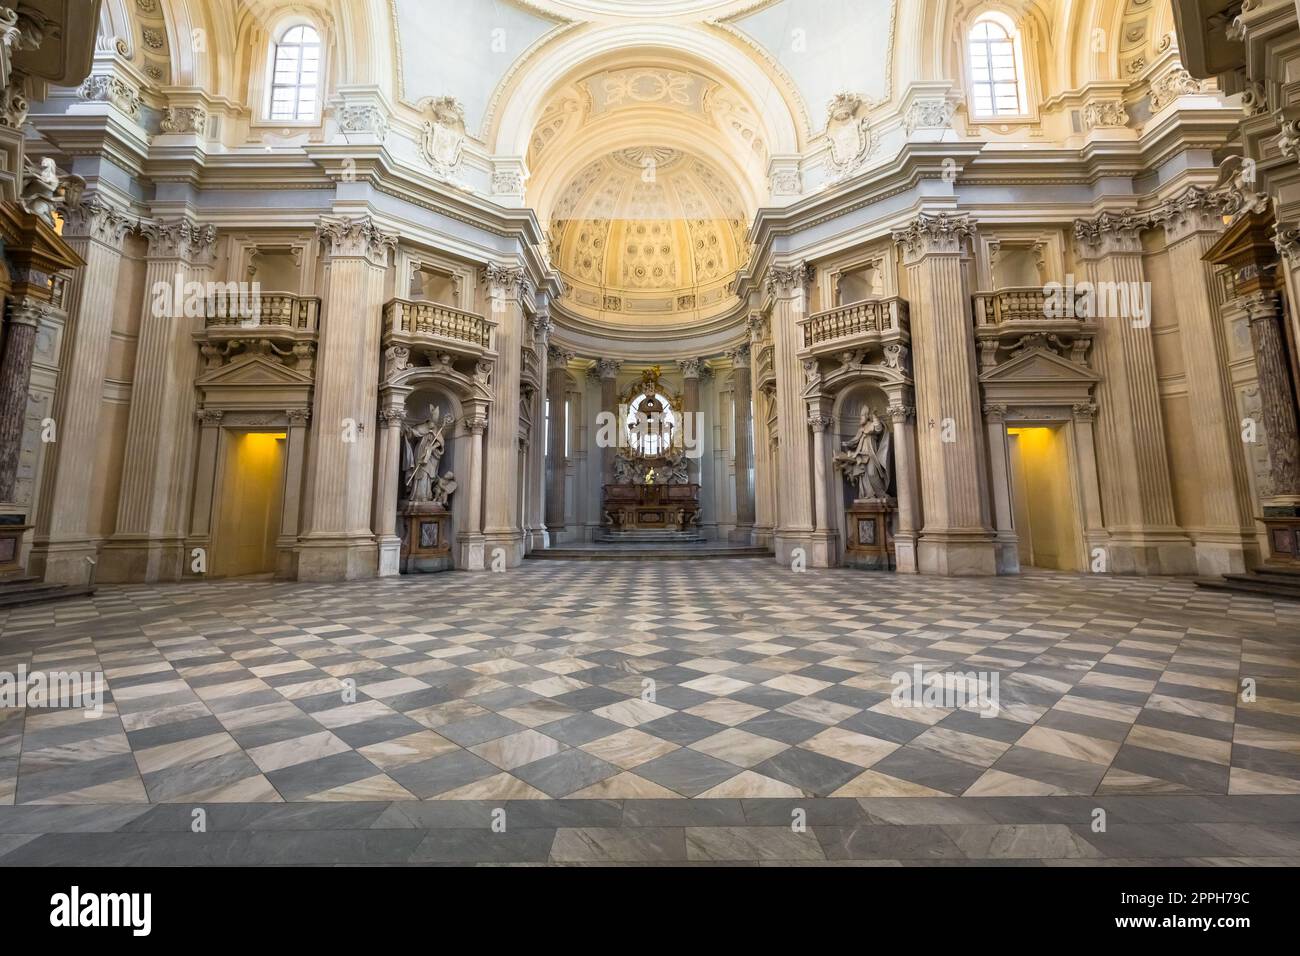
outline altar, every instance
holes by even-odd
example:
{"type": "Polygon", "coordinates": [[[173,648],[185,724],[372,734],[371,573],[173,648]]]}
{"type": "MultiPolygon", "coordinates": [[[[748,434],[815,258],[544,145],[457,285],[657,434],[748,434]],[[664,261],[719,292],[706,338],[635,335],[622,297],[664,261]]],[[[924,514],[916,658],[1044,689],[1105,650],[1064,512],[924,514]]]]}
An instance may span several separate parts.
{"type": "Polygon", "coordinates": [[[623,483],[604,485],[604,514],[606,527],[613,531],[636,530],[665,530],[686,531],[692,529],[699,522],[699,484],[667,484],[623,483]]]}

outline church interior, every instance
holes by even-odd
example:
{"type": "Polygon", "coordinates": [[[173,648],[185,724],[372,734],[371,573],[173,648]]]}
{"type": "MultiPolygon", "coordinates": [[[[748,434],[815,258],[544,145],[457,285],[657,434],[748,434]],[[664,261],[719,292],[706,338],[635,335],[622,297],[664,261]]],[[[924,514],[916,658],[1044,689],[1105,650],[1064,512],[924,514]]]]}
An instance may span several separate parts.
{"type": "Polygon", "coordinates": [[[390,863],[1289,865],[1300,862],[1300,155],[1299,0],[27,0],[0,6],[0,817],[0,865],[390,863]],[[198,806],[215,822],[202,841],[177,841],[198,806]],[[528,822],[493,831],[494,809],[528,822]]]}

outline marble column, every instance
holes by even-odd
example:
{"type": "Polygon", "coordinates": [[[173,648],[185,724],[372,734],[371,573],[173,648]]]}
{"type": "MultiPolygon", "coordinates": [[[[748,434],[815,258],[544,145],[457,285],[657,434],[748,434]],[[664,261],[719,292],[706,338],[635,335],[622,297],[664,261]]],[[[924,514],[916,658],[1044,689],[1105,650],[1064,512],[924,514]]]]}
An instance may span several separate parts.
{"type": "Polygon", "coordinates": [[[1086,548],[1089,568],[1091,568],[1095,550],[1100,549],[1104,551],[1107,537],[1105,529],[1095,447],[1094,423],[1098,412],[1098,406],[1090,401],[1072,405],[1072,414],[1075,454],[1083,517],[1083,535],[1086,548]]]}
{"type": "Polygon", "coordinates": [[[900,573],[917,573],[919,569],[917,557],[917,542],[921,521],[919,511],[919,490],[917,468],[915,422],[915,408],[903,405],[891,405],[888,410],[894,442],[895,492],[897,507],[897,526],[895,532],[895,551],[896,571],[900,573]]]}
{"type": "Polygon", "coordinates": [[[286,414],[288,422],[285,461],[285,474],[280,529],[277,541],[277,577],[293,580],[298,576],[298,557],[297,544],[300,531],[300,518],[303,505],[304,477],[307,458],[308,431],[310,424],[310,410],[306,408],[289,408],[286,414]]]}
{"type": "Polygon", "coordinates": [[[802,347],[797,323],[809,313],[809,287],[813,277],[813,268],[803,262],[786,265],[774,265],[768,269],[767,288],[773,298],[771,322],[776,380],[776,408],[782,436],[773,465],[780,476],[776,490],[779,497],[774,542],[777,562],[790,565],[799,549],[807,566],[826,567],[832,564],[829,540],[816,533],[811,476],[812,439],[806,424],[806,407],[803,395],[806,384],[804,368],[798,354],[802,347]]]}
{"type": "Polygon", "coordinates": [[[1091,220],[1077,220],[1075,226],[1077,256],[1101,303],[1139,296],[1147,303],[1147,322],[1132,314],[1098,316],[1091,362],[1103,378],[1097,387],[1100,485],[1107,531],[1105,566],[1113,573],[1189,574],[1197,570],[1190,538],[1177,526],[1149,314],[1150,302],[1142,264],[1141,233],[1150,222],[1129,211],[1117,213],[1106,212],[1091,220]]]}
{"type": "Polygon", "coordinates": [[[732,539],[744,543],[752,543],[755,521],[755,494],[752,468],[753,400],[752,377],[750,365],[751,346],[746,344],[730,352],[733,371],[733,428],[736,524],[732,539]]]}
{"type": "Polygon", "coordinates": [[[1165,228],[1170,271],[1178,279],[1178,335],[1189,392],[1188,412],[1191,438],[1197,456],[1202,524],[1194,530],[1197,573],[1210,576],[1244,572],[1258,561],[1246,460],[1232,384],[1226,336],[1217,305],[1218,296],[1213,267],[1202,259],[1223,231],[1219,200],[1207,191],[1193,186],[1161,208],[1157,216],[1165,228]]]}
{"type": "Polygon", "coordinates": [[[1271,487],[1269,495],[1261,495],[1265,504],[1293,506],[1300,506],[1300,437],[1298,433],[1296,409],[1283,335],[1278,297],[1273,292],[1260,292],[1245,298],[1243,302],[1247,312],[1258,374],[1258,383],[1270,468],[1271,487]]]}
{"type": "Polygon", "coordinates": [[[495,344],[498,357],[491,381],[493,402],[488,414],[484,535],[489,567],[496,561],[498,548],[505,567],[515,567],[522,561],[524,553],[524,516],[520,511],[520,378],[524,328],[523,301],[526,297],[526,279],[522,268],[493,264],[485,268],[483,278],[492,317],[498,321],[495,344]]]}
{"type": "MultiPolygon", "coordinates": [[[[696,442],[696,451],[702,457],[688,458],[688,474],[690,483],[701,484],[701,467],[705,430],[701,425],[700,379],[705,367],[702,359],[695,358],[677,361],[683,378],[682,407],[684,419],[682,423],[683,437],[688,426],[691,431],[692,440],[696,442]]],[[[701,489],[701,524],[704,516],[704,496],[701,489]]]]}
{"type": "MultiPolygon", "coordinates": [[[[596,368],[600,379],[601,393],[601,412],[608,412],[617,418],[616,427],[620,436],[624,426],[618,405],[617,378],[622,365],[620,361],[609,359],[599,359],[596,368]]],[[[613,482],[613,462],[618,448],[609,446],[601,448],[600,460],[601,466],[601,488],[598,497],[603,499],[603,486],[613,482]]]]}
{"type": "Polygon", "coordinates": [[[187,284],[207,281],[216,240],[217,228],[184,218],[155,220],[140,226],[148,242],[144,303],[140,323],[115,530],[101,553],[98,580],[111,582],[177,580],[190,564],[184,552],[184,517],[190,514],[189,490],[192,486],[193,431],[197,428],[193,383],[200,361],[192,334],[202,328],[205,316],[191,314],[187,284]]]}
{"type": "Polygon", "coordinates": [[[13,502],[16,496],[17,474],[28,401],[28,392],[37,333],[41,322],[50,312],[49,305],[26,297],[18,297],[8,303],[2,356],[0,360],[0,502],[13,502]]]}
{"type": "Polygon", "coordinates": [[[59,381],[53,411],[58,440],[48,447],[30,570],[48,582],[84,586],[89,580],[98,548],[90,533],[90,490],[96,478],[98,437],[124,238],[132,223],[124,211],[99,196],[93,196],[65,210],[63,238],[86,262],[85,267],[72,273],[66,291],[68,323],[64,332],[59,381]]]}
{"type": "Polygon", "coordinates": [[[458,554],[457,567],[463,570],[482,571],[487,568],[485,538],[482,531],[483,513],[484,464],[483,436],[488,427],[488,413],[486,407],[476,406],[467,409],[463,424],[470,438],[469,468],[468,479],[465,487],[467,498],[466,515],[467,527],[459,531],[457,536],[458,554]]]}
{"type": "Polygon", "coordinates": [[[1006,426],[1007,405],[1002,404],[984,406],[984,417],[986,422],[996,550],[999,573],[1009,574],[1020,573],[1018,538],[1014,525],[1009,448],[1006,426]]]}
{"type": "Polygon", "coordinates": [[[323,218],[317,231],[326,256],[326,283],[317,355],[305,530],[298,540],[298,579],[320,581],[374,577],[379,561],[372,523],[382,308],[385,274],[398,237],[384,232],[369,218],[323,218]]]}
{"type": "Polygon", "coordinates": [[[567,461],[566,456],[566,413],[568,378],[567,366],[575,357],[574,353],[553,346],[549,347],[546,386],[550,412],[547,441],[548,451],[546,458],[546,500],[545,523],[554,545],[557,533],[565,530],[567,461]]]}
{"type": "MultiPolygon", "coordinates": [[[[754,517],[753,544],[770,548],[773,544],[774,522],[774,509],[771,503],[772,496],[773,466],[768,430],[768,396],[760,389],[757,376],[751,367],[751,404],[754,421],[753,431],[754,441],[754,517]]],[[[756,363],[767,338],[768,320],[759,312],[752,312],[749,319],[751,366],[756,363]]]]}
{"type": "Polygon", "coordinates": [[[379,429],[375,495],[372,524],[378,545],[378,575],[382,577],[400,575],[401,540],[397,534],[397,511],[401,478],[402,431],[405,420],[406,401],[411,388],[390,388],[384,390],[377,419],[379,429]]]}
{"type": "Polygon", "coordinates": [[[548,378],[549,338],[552,326],[548,307],[542,305],[532,317],[532,345],[537,359],[539,386],[533,397],[532,408],[533,425],[527,462],[528,483],[527,506],[527,550],[540,549],[549,546],[550,538],[546,515],[546,448],[549,435],[545,435],[548,378]]]}
{"type": "Polygon", "coordinates": [[[921,572],[948,575],[992,575],[998,570],[990,520],[984,427],[979,400],[975,349],[963,258],[973,229],[967,217],[923,214],[893,235],[903,252],[908,278],[918,426],[918,447],[924,522],[918,545],[918,561],[921,572]]]}
{"type": "MultiPolygon", "coordinates": [[[[834,420],[826,410],[811,402],[806,422],[812,433],[813,485],[815,531],[824,538],[834,538],[832,545],[837,545],[838,533],[833,529],[831,513],[831,496],[828,484],[834,471],[828,464],[829,459],[826,440],[826,432],[834,420]]],[[[838,564],[839,555],[837,547],[830,547],[828,551],[828,564],[838,564]]]]}

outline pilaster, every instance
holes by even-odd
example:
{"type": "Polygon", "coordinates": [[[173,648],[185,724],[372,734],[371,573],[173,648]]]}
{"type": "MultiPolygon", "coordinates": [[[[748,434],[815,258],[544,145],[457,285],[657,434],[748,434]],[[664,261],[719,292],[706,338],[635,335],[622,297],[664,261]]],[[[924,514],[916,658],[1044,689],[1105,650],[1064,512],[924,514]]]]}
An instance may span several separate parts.
{"type": "Polygon", "coordinates": [[[523,344],[525,320],[523,310],[526,279],[522,268],[492,263],[484,270],[483,279],[492,316],[498,323],[495,334],[498,357],[491,381],[493,403],[488,414],[484,537],[489,565],[494,561],[496,548],[503,550],[506,567],[515,567],[522,561],[524,553],[524,516],[520,514],[519,468],[521,348],[523,344]]]}

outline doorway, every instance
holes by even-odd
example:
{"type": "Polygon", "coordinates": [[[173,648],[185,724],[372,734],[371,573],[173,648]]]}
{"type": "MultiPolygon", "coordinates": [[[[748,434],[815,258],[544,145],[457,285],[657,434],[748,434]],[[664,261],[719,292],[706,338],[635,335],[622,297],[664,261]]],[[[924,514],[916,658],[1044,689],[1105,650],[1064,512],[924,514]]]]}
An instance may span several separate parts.
{"type": "Polygon", "coordinates": [[[1068,437],[1063,426],[1048,427],[1011,427],[1007,429],[1010,458],[1013,512],[1021,566],[1075,571],[1082,570],[1081,543],[1077,508],[1071,479],[1068,437]]]}
{"type": "Polygon", "coordinates": [[[212,575],[227,577],[276,572],[276,543],[282,512],[286,434],[281,432],[227,433],[221,485],[221,497],[214,537],[214,550],[211,569],[212,575]]]}

